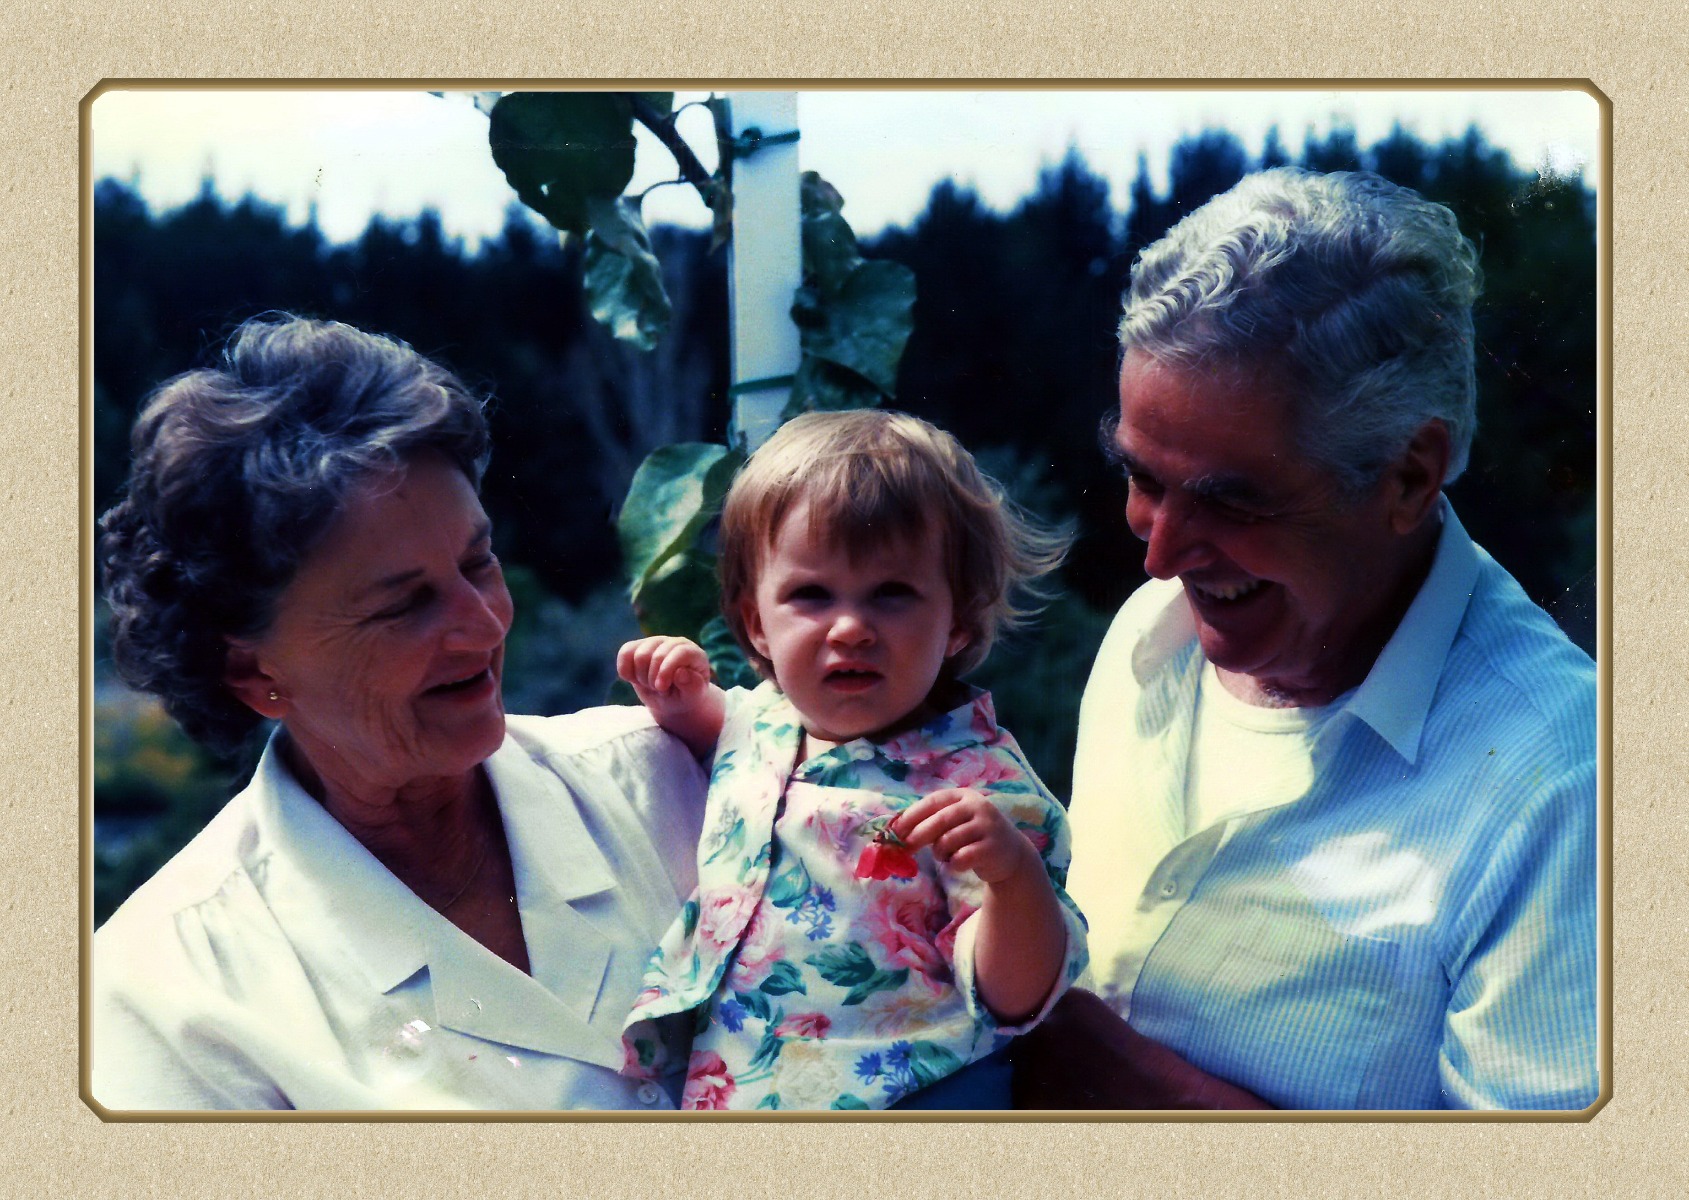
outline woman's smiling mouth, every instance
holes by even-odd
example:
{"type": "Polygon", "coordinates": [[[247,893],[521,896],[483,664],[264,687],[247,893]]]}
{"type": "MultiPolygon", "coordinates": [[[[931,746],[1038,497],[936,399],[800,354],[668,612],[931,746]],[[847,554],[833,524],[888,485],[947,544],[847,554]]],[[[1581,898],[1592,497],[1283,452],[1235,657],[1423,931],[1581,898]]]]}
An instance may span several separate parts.
{"type": "Polygon", "coordinates": [[[495,684],[492,668],[488,666],[462,678],[449,681],[426,689],[423,694],[427,696],[448,696],[477,695],[495,684]]]}

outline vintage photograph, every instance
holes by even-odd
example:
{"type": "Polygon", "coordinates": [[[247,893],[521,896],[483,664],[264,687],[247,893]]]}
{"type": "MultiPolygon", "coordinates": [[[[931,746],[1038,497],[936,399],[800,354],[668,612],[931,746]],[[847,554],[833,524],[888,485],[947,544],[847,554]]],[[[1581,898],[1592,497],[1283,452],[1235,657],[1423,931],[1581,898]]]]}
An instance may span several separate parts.
{"type": "Polygon", "coordinates": [[[422,87],[105,85],[85,105],[93,545],[85,1098],[109,1120],[203,1113],[949,1112],[960,1118],[1227,1111],[1591,1114],[1610,1093],[1606,948],[1598,936],[1598,675],[1606,422],[1598,303],[1607,115],[1593,88],[1522,81],[1480,86],[869,87],[557,91],[497,83],[422,87]]]}

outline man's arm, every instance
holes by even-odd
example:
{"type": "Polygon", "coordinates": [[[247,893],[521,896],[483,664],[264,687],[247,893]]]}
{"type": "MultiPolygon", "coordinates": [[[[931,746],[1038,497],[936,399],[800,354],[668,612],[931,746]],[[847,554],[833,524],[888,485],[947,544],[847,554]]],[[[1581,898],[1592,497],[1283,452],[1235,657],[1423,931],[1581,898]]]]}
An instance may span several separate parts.
{"type": "Polygon", "coordinates": [[[1438,1066],[1449,1107],[1517,1109],[1584,1109],[1596,1101],[1600,1089],[1597,1056],[1599,955],[1598,948],[1595,767],[1591,761],[1569,769],[1538,788],[1526,802],[1507,812],[1499,834],[1485,843],[1485,867],[1469,889],[1454,927],[1454,945],[1446,965],[1452,984],[1438,1066]]]}
{"type": "Polygon", "coordinates": [[[1013,1104],[1016,1109],[1191,1109],[1224,1110],[1267,1109],[1274,1107],[1254,1095],[1194,1066],[1163,1045],[1137,1033],[1094,993],[1073,987],[1056,1004],[1043,1023],[1014,1042],[1010,1052],[1014,1065],[1013,1104]]]}

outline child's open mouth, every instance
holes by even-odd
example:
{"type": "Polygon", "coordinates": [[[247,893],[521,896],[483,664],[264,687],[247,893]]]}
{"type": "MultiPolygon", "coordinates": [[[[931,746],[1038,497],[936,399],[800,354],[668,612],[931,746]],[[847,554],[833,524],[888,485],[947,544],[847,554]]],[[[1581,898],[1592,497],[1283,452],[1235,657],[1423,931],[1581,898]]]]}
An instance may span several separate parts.
{"type": "Polygon", "coordinates": [[[855,692],[865,690],[878,682],[882,676],[877,672],[863,669],[838,669],[827,672],[823,682],[832,689],[848,692],[855,692]]]}

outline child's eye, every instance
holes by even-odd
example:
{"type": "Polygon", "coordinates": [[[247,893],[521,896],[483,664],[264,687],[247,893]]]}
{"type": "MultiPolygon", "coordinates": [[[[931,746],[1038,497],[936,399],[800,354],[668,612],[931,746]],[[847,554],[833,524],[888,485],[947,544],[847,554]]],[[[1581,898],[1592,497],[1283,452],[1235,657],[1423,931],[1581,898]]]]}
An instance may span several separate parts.
{"type": "Polygon", "coordinates": [[[788,601],[795,602],[812,603],[823,602],[829,598],[827,591],[818,585],[809,584],[797,587],[791,590],[787,596],[788,601]]]}
{"type": "Polygon", "coordinates": [[[918,593],[912,585],[902,581],[888,581],[879,585],[875,590],[875,598],[886,599],[903,599],[915,597],[918,593]]]}
{"type": "Polygon", "coordinates": [[[495,555],[488,553],[463,564],[461,569],[466,576],[475,576],[485,574],[498,565],[499,560],[495,555]]]}

